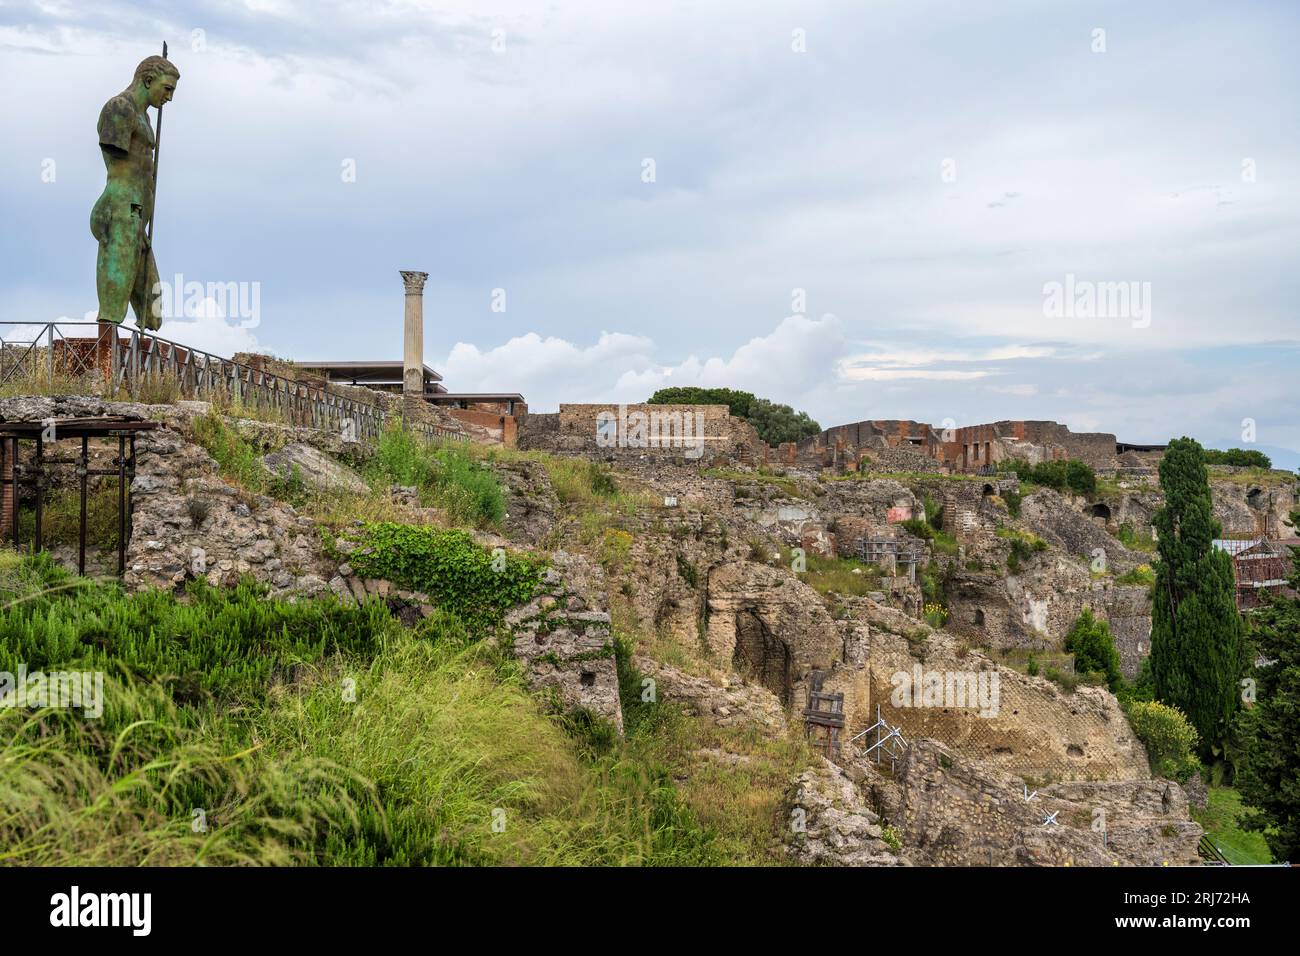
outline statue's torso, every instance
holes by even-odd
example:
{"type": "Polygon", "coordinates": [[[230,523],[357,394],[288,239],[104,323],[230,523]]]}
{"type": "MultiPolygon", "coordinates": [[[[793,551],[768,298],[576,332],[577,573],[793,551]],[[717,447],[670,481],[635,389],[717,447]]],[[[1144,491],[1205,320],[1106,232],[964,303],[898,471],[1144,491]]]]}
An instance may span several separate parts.
{"type": "Polygon", "coordinates": [[[146,112],[138,109],[129,93],[122,93],[109,100],[100,112],[98,128],[101,151],[108,175],[107,183],[92,215],[92,228],[98,218],[109,217],[118,209],[124,215],[132,214],[132,207],[139,207],[140,218],[146,223],[152,211],[153,199],[152,175],[154,147],[154,134],[146,112]]]}

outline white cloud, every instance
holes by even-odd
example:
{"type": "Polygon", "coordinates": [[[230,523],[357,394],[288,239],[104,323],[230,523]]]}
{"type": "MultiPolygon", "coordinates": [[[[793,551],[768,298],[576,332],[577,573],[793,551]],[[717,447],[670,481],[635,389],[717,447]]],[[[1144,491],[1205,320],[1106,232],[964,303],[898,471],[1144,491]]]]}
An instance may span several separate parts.
{"type": "Polygon", "coordinates": [[[845,345],[840,321],[831,315],[816,320],[797,314],[784,319],[769,335],[752,338],[727,358],[690,355],[671,365],[655,359],[659,348],[649,337],[603,332],[595,344],[584,347],[559,338],[529,333],[483,352],[470,343],[458,342],[439,368],[450,391],[521,391],[534,411],[553,410],[560,402],[641,401],[660,388],[671,386],[733,387],[792,402],[794,393],[833,376],[835,357],[845,345]]]}
{"type": "Polygon", "coordinates": [[[181,318],[165,319],[156,334],[162,338],[225,358],[231,358],[236,352],[255,352],[261,350],[253,330],[257,322],[229,320],[225,317],[212,299],[205,299],[201,307],[181,318]]]}

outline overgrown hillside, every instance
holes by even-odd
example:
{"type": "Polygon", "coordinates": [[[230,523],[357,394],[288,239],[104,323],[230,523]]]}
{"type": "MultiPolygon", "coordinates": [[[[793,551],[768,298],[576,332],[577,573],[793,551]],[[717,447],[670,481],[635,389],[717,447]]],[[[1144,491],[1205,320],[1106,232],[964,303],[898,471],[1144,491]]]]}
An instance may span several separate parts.
{"type": "MultiPolygon", "coordinates": [[[[847,477],[735,467],[696,470],[671,464],[603,462],[459,442],[431,444],[395,426],[370,448],[274,421],[246,421],[215,409],[155,406],[167,427],[146,445],[126,582],[77,580],[48,557],[0,556],[0,670],[103,672],[105,712],[91,721],[68,709],[0,708],[0,859],[13,863],[407,865],[464,864],[675,865],[986,862],[981,848],[930,842],[933,820],[970,835],[963,801],[993,799],[1003,864],[1187,860],[1200,834],[1175,783],[1194,768],[1194,732],[1120,672],[1115,595],[1140,601],[1151,583],[1149,531],[1135,505],[1128,520],[1099,522],[1086,511],[1100,494],[1135,497],[1128,489],[1083,488],[1078,469],[993,478],[863,471],[847,477]],[[870,725],[878,704],[924,743],[895,773],[847,748],[833,765],[810,748],[800,715],[812,670],[843,696],[851,729],[870,725]],[[889,704],[889,674],[919,667],[1001,674],[1005,708],[998,720],[968,724],[960,713],[912,713],[889,704]],[[1010,799],[1031,783],[1071,821],[1060,845],[1038,846],[1038,824],[1010,799]],[[851,549],[882,527],[917,561],[913,575],[851,549]],[[1104,847],[1081,810],[1088,800],[1132,808],[1104,847]]],[[[76,521],[72,487],[52,486],[45,505],[63,548],[76,521]]],[[[1203,822],[1227,834],[1237,816],[1206,811],[1203,822]]],[[[110,547],[109,519],[92,522],[92,544],[110,547]]]]}

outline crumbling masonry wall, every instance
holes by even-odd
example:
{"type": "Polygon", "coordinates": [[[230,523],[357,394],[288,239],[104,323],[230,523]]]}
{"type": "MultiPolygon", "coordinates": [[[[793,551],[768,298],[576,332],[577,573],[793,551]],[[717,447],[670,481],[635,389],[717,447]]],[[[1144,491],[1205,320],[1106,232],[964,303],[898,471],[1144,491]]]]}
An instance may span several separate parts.
{"type": "Polygon", "coordinates": [[[751,424],[730,414],[726,405],[562,404],[558,413],[529,413],[520,419],[517,440],[519,448],[606,460],[633,460],[648,457],[692,463],[711,463],[719,459],[746,462],[761,461],[763,444],[751,424]]]}

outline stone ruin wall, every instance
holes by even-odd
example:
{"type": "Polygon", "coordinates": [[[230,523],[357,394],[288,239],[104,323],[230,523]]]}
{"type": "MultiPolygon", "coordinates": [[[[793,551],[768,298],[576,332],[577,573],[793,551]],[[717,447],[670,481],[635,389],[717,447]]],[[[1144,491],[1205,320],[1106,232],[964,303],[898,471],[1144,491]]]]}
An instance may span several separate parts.
{"type": "Polygon", "coordinates": [[[712,464],[719,461],[761,462],[763,445],[752,425],[731,415],[726,405],[561,404],[557,413],[529,413],[520,419],[517,439],[519,448],[607,460],[636,460],[648,457],[691,463],[712,464]],[[658,435],[668,439],[643,446],[623,440],[635,437],[633,430],[624,431],[624,422],[630,420],[634,430],[637,415],[656,416],[661,425],[658,435]],[[697,424],[702,427],[703,447],[699,454],[691,441],[675,441],[670,437],[681,433],[678,421],[689,421],[691,437],[697,424]],[[618,423],[616,434],[607,432],[604,441],[598,441],[598,421],[611,417],[618,423]]]}
{"type": "Polygon", "coordinates": [[[1108,433],[1074,433],[1065,425],[1048,421],[1006,421],[955,428],[946,433],[927,423],[905,420],[868,420],[835,426],[789,447],[781,446],[774,458],[779,461],[853,470],[863,453],[874,459],[894,452],[910,457],[912,464],[884,466],[916,471],[939,470],[976,471],[1009,458],[1023,458],[1034,464],[1053,459],[1080,459],[1098,469],[1113,469],[1118,465],[1116,436],[1108,433]],[[916,467],[918,461],[932,462],[929,467],[916,467]]]}
{"type": "Polygon", "coordinates": [[[1027,789],[1022,780],[970,760],[954,750],[923,740],[910,748],[897,774],[895,818],[913,864],[963,866],[1074,865],[1197,865],[1201,827],[1190,819],[1188,799],[1178,784],[1165,780],[1060,783],[1027,789]],[[1030,801],[1024,798],[1029,789],[1036,793],[1030,801]],[[1105,834],[1098,832],[1098,821],[1104,824],[1105,834]]]}
{"type": "Polygon", "coordinates": [[[1067,695],[1050,681],[1000,666],[947,633],[934,631],[903,613],[860,598],[854,621],[836,621],[814,591],[785,570],[739,561],[714,566],[707,575],[703,640],[712,658],[771,691],[794,718],[803,709],[814,670],[822,673],[824,691],[844,694],[845,740],[874,722],[877,704],[888,721],[900,725],[908,739],[929,737],[999,768],[1060,780],[1083,779],[1134,780],[1149,777],[1146,755],[1114,698],[1103,689],[1086,687],[1067,695]],[[891,702],[892,674],[912,671],[918,663],[926,670],[966,672],[997,671],[1000,676],[1000,705],[996,715],[981,717],[971,710],[931,707],[898,708],[891,702]]]}

